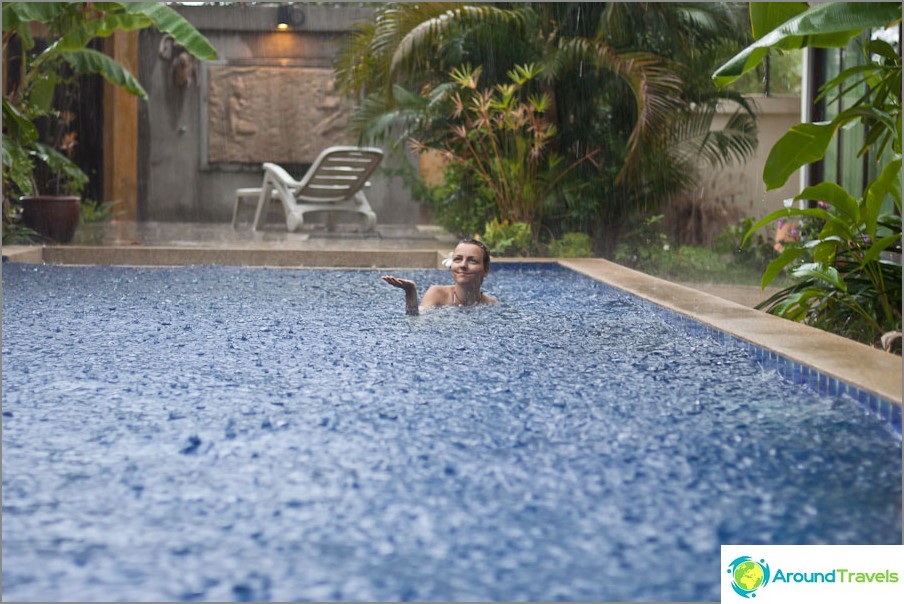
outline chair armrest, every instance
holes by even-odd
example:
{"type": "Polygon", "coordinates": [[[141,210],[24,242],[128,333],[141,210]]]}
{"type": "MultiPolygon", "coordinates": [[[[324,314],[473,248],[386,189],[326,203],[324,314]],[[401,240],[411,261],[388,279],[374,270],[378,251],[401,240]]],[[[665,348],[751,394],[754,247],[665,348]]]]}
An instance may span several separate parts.
{"type": "Polygon", "coordinates": [[[270,162],[264,162],[263,167],[266,179],[267,174],[271,175],[278,182],[291,188],[296,188],[301,185],[300,181],[295,180],[285,169],[278,165],[270,162]]]}

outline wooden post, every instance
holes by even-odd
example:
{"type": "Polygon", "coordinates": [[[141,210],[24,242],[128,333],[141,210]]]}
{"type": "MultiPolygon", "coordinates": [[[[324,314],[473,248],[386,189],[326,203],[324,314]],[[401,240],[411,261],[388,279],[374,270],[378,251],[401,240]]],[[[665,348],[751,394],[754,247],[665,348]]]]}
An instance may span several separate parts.
{"type": "MultiPolygon", "coordinates": [[[[103,118],[104,122],[103,137],[103,189],[104,201],[119,201],[114,210],[121,220],[135,221],[138,216],[137,156],[138,144],[138,97],[104,81],[103,118]]],[[[139,43],[138,32],[117,32],[105,41],[106,53],[129,70],[134,76],[138,77],[138,51],[139,43]]]]}

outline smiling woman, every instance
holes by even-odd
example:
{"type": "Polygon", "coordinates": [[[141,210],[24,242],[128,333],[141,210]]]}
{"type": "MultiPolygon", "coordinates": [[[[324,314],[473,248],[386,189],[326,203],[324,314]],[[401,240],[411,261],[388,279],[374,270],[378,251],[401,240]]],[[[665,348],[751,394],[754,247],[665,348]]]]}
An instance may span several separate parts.
{"type": "Polygon", "coordinates": [[[382,277],[384,281],[405,291],[406,299],[406,312],[410,315],[418,315],[420,309],[443,306],[473,306],[479,304],[498,304],[497,300],[481,292],[482,284],[489,272],[491,258],[489,250],[482,242],[472,239],[460,241],[444,264],[450,268],[454,283],[450,286],[435,285],[428,288],[418,308],[416,284],[412,281],[387,275],[382,277]]]}

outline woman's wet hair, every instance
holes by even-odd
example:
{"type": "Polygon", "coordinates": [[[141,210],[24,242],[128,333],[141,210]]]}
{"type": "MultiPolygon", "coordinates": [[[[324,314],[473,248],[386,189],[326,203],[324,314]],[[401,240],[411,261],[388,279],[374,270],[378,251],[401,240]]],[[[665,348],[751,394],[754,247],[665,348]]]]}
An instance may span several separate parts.
{"type": "Polygon", "coordinates": [[[484,266],[489,268],[491,260],[490,252],[487,246],[482,242],[475,239],[470,238],[466,239],[460,240],[456,246],[463,244],[468,244],[477,246],[482,249],[484,258],[483,257],[484,266]]]}

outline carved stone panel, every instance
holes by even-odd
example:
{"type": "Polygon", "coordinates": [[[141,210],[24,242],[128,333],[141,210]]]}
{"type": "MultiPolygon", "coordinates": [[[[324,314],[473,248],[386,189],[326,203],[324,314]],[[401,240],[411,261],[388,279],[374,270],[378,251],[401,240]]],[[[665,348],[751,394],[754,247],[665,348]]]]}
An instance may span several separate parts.
{"type": "Polygon", "coordinates": [[[265,161],[283,164],[311,163],[324,147],[342,144],[353,144],[354,139],[345,132],[352,107],[336,92],[333,74],[331,69],[287,66],[224,66],[210,65],[208,73],[208,163],[260,163],[265,161]]]}

